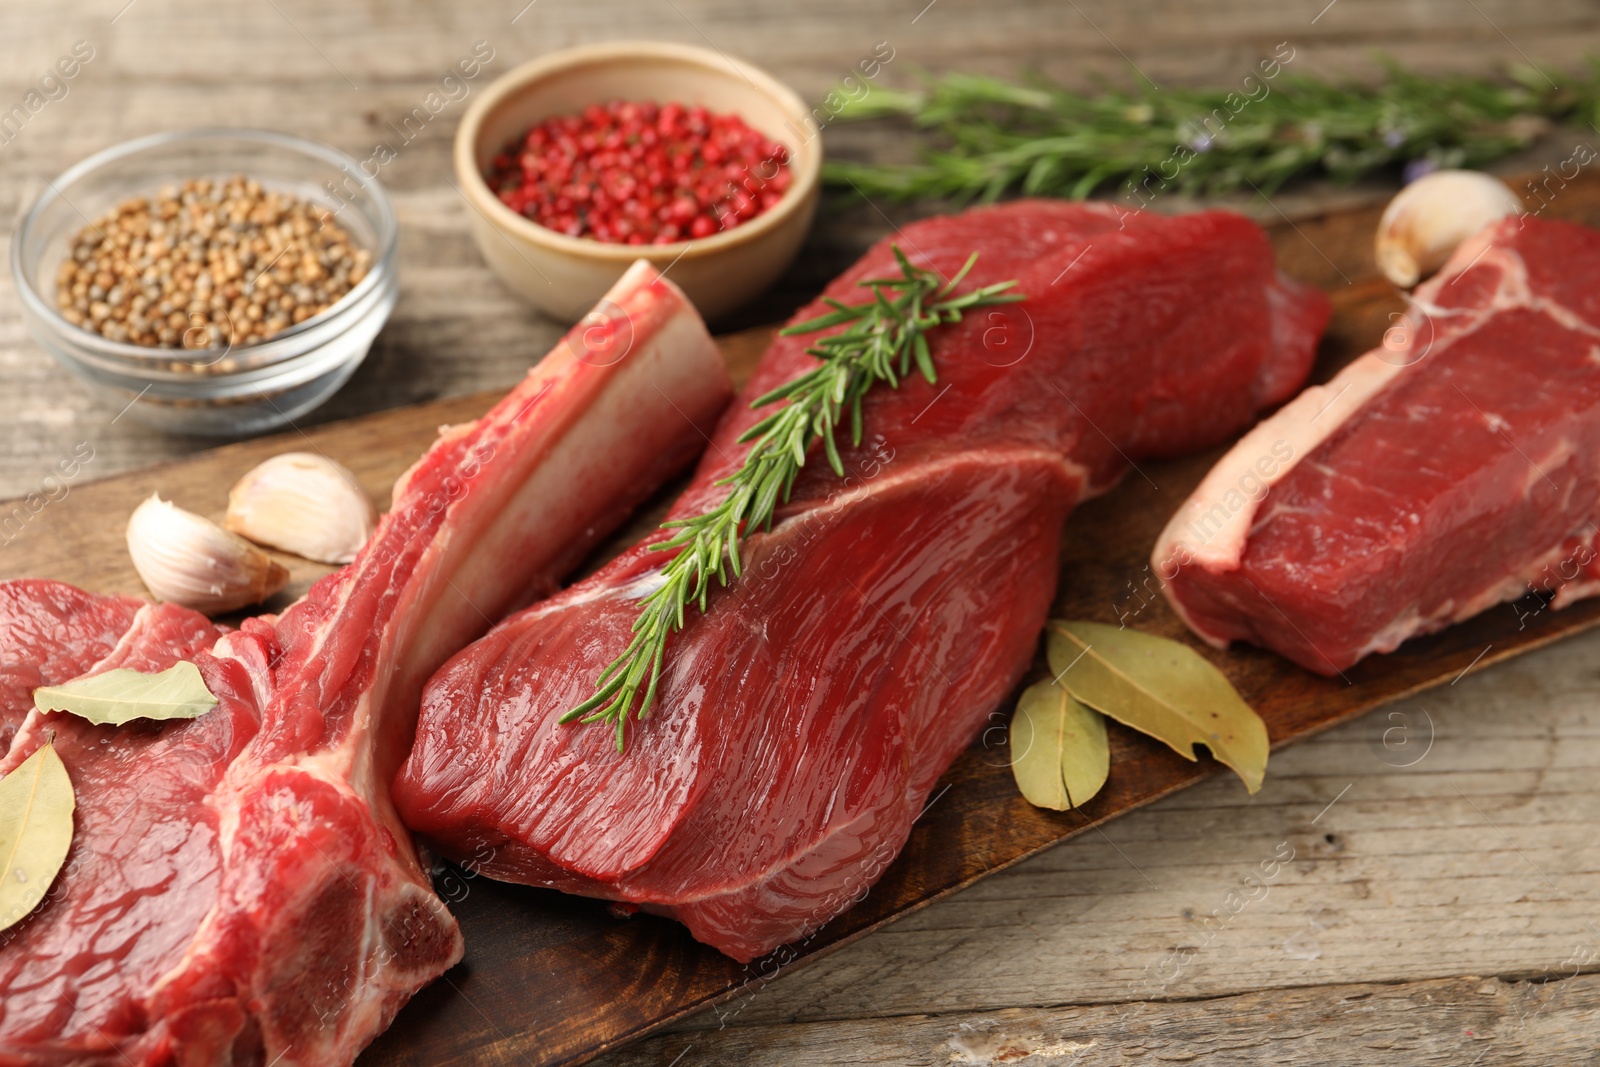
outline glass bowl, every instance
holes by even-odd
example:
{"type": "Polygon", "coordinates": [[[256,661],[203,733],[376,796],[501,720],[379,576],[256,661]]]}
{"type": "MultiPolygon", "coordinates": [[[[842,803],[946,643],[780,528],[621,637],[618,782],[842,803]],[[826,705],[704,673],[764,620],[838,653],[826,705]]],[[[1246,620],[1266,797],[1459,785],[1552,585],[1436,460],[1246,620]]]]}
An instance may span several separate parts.
{"type": "Polygon", "coordinates": [[[388,194],[354,159],[334,149],[290,135],[249,129],[203,129],[159,134],[128,142],[88,157],[52,181],[22,219],[11,244],[11,264],[29,333],[58,361],[80,377],[111,405],[144,423],[167,431],[214,436],[242,436],[281,427],[326,401],[358,368],[398,297],[397,220],[388,194]],[[372,254],[367,275],[331,307],[261,343],[220,348],[154,348],[113,341],[67,321],[57,312],[55,278],[72,236],[126,198],[155,196],[162,187],[197,178],[224,179],[240,174],[329,210],[357,246],[372,254]]]}

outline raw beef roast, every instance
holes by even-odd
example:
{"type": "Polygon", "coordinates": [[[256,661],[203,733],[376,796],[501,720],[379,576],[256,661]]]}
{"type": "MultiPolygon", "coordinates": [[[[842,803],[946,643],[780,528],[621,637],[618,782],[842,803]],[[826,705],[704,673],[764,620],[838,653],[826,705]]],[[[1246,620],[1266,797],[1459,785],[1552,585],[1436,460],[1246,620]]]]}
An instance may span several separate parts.
{"type": "MultiPolygon", "coordinates": [[[[658,581],[663,554],[636,547],[581,584],[510,619],[451,661],[427,686],[415,749],[396,783],[395,799],[406,823],[490,876],[634,903],[685,922],[696,937],[741,960],[805,935],[857,900],[901,847],[934,782],[1027,667],[1054,592],[1062,522],[1076,503],[1111,486],[1136,459],[1187,452],[1223,440],[1302,383],[1329,310],[1322,296],[1278,277],[1267,237],[1244,218],[1216,211],[1171,219],[1079,204],[1024,202],[910,225],[895,240],[918,265],[953,273],[974,250],[982,254],[968,285],[1018,279],[1025,304],[982,310],[934,339],[938,385],[916,377],[869,393],[862,445],[844,452],[844,479],[813,456],[770,533],[754,533],[742,549],[745,575],[672,638],[654,713],[629,727],[626,753],[618,754],[612,728],[556,721],[592,692],[598,673],[626,646],[638,599],[658,581]]],[[[743,462],[739,438],[761,415],[739,402],[723,420],[674,516],[702,512],[727,492],[715,483],[743,462]]],[[[777,339],[743,394],[746,402],[816,365],[802,337],[777,339]]],[[[856,281],[897,272],[886,243],[829,286],[827,296],[855,302],[868,295],[856,281]]]]}
{"type": "Polygon", "coordinates": [[[281,616],[253,619],[229,634],[187,609],[86,594],[54,582],[0,582],[0,723],[19,724],[0,769],[8,772],[52,736],[75,786],[78,804],[73,848],[45,903],[0,937],[0,1064],[348,1064],[413,993],[461,957],[461,939],[389,801],[387,785],[409,748],[421,684],[443,661],[501,616],[554,585],[646,493],[693,458],[731,391],[719,353],[681,294],[642,263],[619,284],[598,320],[582,324],[515,390],[477,423],[444,431],[439,441],[395,486],[393,507],[354,564],[323,579],[281,616]],[[118,667],[157,671],[182,658],[195,662],[220,705],[195,720],[99,727],[70,715],[30,711],[32,688],[118,667]]]}
{"type": "Polygon", "coordinates": [[[1238,639],[1264,645],[1321,674],[1340,673],[1362,658],[1514,599],[1524,614],[1600,592],[1595,546],[1600,485],[1600,232],[1561,222],[1511,218],[1491,226],[1458,250],[1440,274],[1417,290],[1407,323],[1325,385],[1310,388],[1231,449],[1168,526],[1153,556],[1170,600],[1197,634],[1219,646],[1238,639]]]}

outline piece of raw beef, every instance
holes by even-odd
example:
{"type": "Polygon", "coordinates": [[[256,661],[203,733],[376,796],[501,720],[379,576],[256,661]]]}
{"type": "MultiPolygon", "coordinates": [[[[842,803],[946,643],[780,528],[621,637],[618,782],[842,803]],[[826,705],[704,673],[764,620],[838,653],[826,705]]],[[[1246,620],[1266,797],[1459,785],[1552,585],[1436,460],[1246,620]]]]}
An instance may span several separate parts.
{"type": "MultiPolygon", "coordinates": [[[[1217,211],[1167,218],[1081,204],[1022,202],[909,225],[895,239],[916,264],[949,273],[979,251],[971,286],[1016,278],[1026,303],[982,310],[933,338],[938,384],[917,377],[867,395],[861,447],[844,451],[845,479],[813,455],[771,532],[753,533],[741,550],[745,574],[670,640],[656,709],[630,728],[622,755],[608,726],[558,724],[628,641],[639,598],[656,583],[664,554],[636,546],[591,578],[511,619],[452,660],[427,686],[415,749],[396,783],[395,799],[407,824],[492,877],[624,901],[682,920],[697,938],[742,961],[805,935],[857,900],[899,850],[936,779],[1020,678],[1032,655],[1056,585],[1061,526],[1074,504],[1113,485],[1132,460],[1187,452],[1226,439],[1302,383],[1329,311],[1324,297],[1279,277],[1265,233],[1242,217],[1217,211]]],[[[714,484],[742,463],[741,434],[763,415],[746,402],[815,366],[807,336],[777,339],[718,430],[674,516],[702,512],[728,491],[714,484]]],[[[856,303],[868,295],[855,282],[898,272],[886,242],[828,287],[825,295],[856,303]]],[[[828,310],[815,302],[798,319],[828,310]]]]}
{"type": "Polygon", "coordinates": [[[131,597],[101,597],[60,583],[37,580],[22,580],[0,583],[0,727],[0,755],[9,749],[14,734],[33,705],[31,695],[35,688],[71,680],[109,653],[129,627],[143,602],[131,597]]]}
{"type": "Polygon", "coordinates": [[[1461,247],[1438,275],[1418,289],[1406,323],[1327,383],[1307,390],[1239,441],[1171,521],[1153,555],[1168,598],[1197,634],[1219,647],[1237,639],[1263,645],[1320,674],[1342,673],[1360,659],[1514,599],[1520,615],[1600,592],[1595,546],[1600,486],[1600,297],[1591,268],[1600,269],[1600,233],[1570,223],[1513,217],[1495,224],[1461,247]]]}
{"type": "Polygon", "coordinates": [[[473,424],[450,429],[395,486],[393,506],[354,563],[326,577],[279,617],[263,616],[226,635],[194,611],[119,597],[95,597],[53,582],[0,582],[0,722],[20,723],[0,769],[8,772],[51,737],[74,783],[78,803],[73,849],[43,904],[0,936],[0,1063],[124,1065],[348,1065],[412,994],[461,957],[461,938],[388,798],[388,783],[410,747],[420,685],[447,657],[533,595],[547,592],[646,494],[695,456],[732,390],[719,353],[683,295],[643,264],[625,276],[596,320],[582,324],[493,410],[473,424]],[[69,714],[32,711],[31,689],[120,666],[159,671],[182,658],[196,662],[220,706],[193,720],[97,726],[69,714]]]}

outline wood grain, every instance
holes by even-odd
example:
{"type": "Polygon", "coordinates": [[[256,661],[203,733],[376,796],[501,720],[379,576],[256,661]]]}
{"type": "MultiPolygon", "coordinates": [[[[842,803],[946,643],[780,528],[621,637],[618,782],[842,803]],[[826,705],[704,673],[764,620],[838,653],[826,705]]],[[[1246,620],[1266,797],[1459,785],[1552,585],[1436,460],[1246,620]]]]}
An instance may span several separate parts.
{"type": "Polygon", "coordinates": [[[866,1021],[739,1027],[708,1048],[705,1034],[678,1034],[646,1042],[606,1061],[609,1067],[660,1067],[681,1062],[700,1067],[784,1067],[799,1061],[867,1067],[923,1067],[1020,1063],[1033,1067],[1110,1067],[1198,1061],[1210,1067],[1367,1062],[1515,1067],[1536,1063],[1592,1063],[1600,977],[1560,972],[1538,982],[1462,977],[1397,985],[1361,984],[1270,991],[1170,1004],[1125,1004],[965,1012],[949,1016],[916,1015],[866,1021]]]}
{"type": "MultiPolygon", "coordinates": [[[[1162,745],[1115,727],[1112,735],[1113,775],[1105,790],[1080,813],[1035,810],[1018,796],[1006,765],[1003,708],[982,738],[953,765],[902,854],[862,903],[805,942],[743,967],[692,941],[680,926],[650,917],[617,918],[601,903],[484,881],[447,868],[439,888],[455,905],[470,948],[466,963],[421,994],[366,1056],[374,1064],[519,1061],[537,1064],[575,1063],[713,1004],[748,997],[770,978],[1041,850],[1213,774],[1213,763],[1187,763],[1162,745]]],[[[0,576],[46,575],[104,591],[137,589],[121,545],[120,520],[139,499],[157,489],[186,506],[216,513],[232,480],[260,458],[291,448],[312,448],[353,465],[367,485],[378,490],[424,448],[440,423],[468,418],[490,402],[484,397],[388,412],[355,421],[231,446],[162,467],[82,486],[32,512],[0,563],[0,576]]],[[[1275,747],[1282,747],[1370,709],[1600,623],[1600,600],[1525,621],[1507,607],[1363,663],[1339,679],[1316,678],[1260,650],[1207,651],[1266,719],[1275,747]]],[[[1075,513],[1062,547],[1064,582],[1055,610],[1063,616],[1113,622],[1128,615],[1142,629],[1188,639],[1161,599],[1129,600],[1143,584],[1144,555],[1162,524],[1216,456],[1142,466],[1142,475],[1075,513]]],[[[1357,210],[1274,233],[1286,270],[1323,282],[1328,271],[1351,280],[1333,291],[1337,317],[1320,354],[1318,376],[1325,377],[1379,335],[1399,300],[1365,267],[1372,212],[1357,210]]],[[[759,331],[728,340],[725,350],[737,376],[748,375],[765,336],[759,331]]],[[[1600,203],[1600,182],[1573,186],[1565,211],[1594,211],[1600,203]]],[[[13,504],[0,506],[0,516],[18,514],[13,504]]]]}

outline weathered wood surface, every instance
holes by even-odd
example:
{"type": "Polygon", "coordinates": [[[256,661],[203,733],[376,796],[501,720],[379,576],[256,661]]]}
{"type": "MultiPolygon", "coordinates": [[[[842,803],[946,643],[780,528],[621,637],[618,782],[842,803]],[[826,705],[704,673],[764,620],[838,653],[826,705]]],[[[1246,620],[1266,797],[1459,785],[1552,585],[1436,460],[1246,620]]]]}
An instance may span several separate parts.
{"type": "MultiPolygon", "coordinates": [[[[1434,716],[1437,744],[1415,768],[1395,769],[1381,714],[1276,756],[1266,790],[1248,804],[1231,783],[1212,781],[1026,863],[688,1024],[701,1032],[650,1039],[614,1063],[987,1062],[1018,1060],[1000,1044],[940,1044],[990,1020],[963,1012],[1069,1004],[1110,1005],[994,1018],[1005,1032],[1084,1044],[1137,1012],[1141,1041],[1102,1037],[1089,1050],[1026,1062],[1120,1062],[1110,1054],[1233,1062],[1459,1063],[1581,1062],[1596,1032],[1590,980],[1510,987],[1479,1014],[1496,1025],[1487,1045],[1460,1044],[1466,985],[1407,985],[1453,974],[1551,978],[1595,939],[1594,769],[1600,760],[1593,722],[1595,636],[1470,676],[1416,705],[1434,716]],[[1206,916],[1284,839],[1298,847],[1277,886],[1204,944],[1183,912],[1206,916]],[[1353,1030],[1328,1017],[1356,1013],[1340,983],[1395,982],[1395,995],[1358,1002],[1373,1028],[1353,1030]],[[1148,972],[1185,944],[1201,950],[1176,979],[1150,987],[1148,972]],[[1181,998],[1249,994],[1250,1001],[1218,1000],[1213,1028],[1181,998]],[[1542,988],[1561,996],[1545,1003],[1514,998],[1542,988]]],[[[90,151],[158,128],[224,122],[290,129],[365,155],[384,123],[415,106],[441,68],[481,38],[498,49],[491,74],[551,47],[624,34],[713,44],[766,66],[814,99],[873,42],[890,39],[899,51],[886,81],[904,81],[913,65],[1009,74],[1027,65],[1080,84],[1092,76],[1130,79],[1124,55],[1159,82],[1224,83],[1279,40],[1294,40],[1307,71],[1370,75],[1378,48],[1419,69],[1487,70],[1527,58],[1565,68],[1600,49],[1600,22],[1584,3],[1309,1],[1305,3],[1017,2],[718,4],[697,0],[624,7],[617,3],[318,5],[299,0],[260,5],[115,0],[31,6],[0,4],[0,100],[9,104],[77,38],[95,42],[98,58],[0,154],[0,218],[11,219],[50,176],[90,151]]],[[[455,115],[448,110],[383,173],[402,214],[403,301],[368,364],[313,424],[402,404],[506,386],[558,332],[498,289],[465,236],[464,205],[444,181],[455,115]]],[[[98,477],[203,448],[204,443],[152,434],[87,399],[23,334],[9,277],[0,277],[0,376],[10,399],[0,420],[0,496],[26,492],[81,440],[97,449],[84,477],[98,477]]],[[[826,216],[801,262],[745,323],[777,317],[905,213],[859,205],[826,216]]],[[[1347,264],[1317,212],[1382,198],[1382,185],[1352,190],[1305,189],[1241,207],[1268,221],[1283,211],[1301,226],[1278,242],[1298,275],[1345,287],[1322,253],[1347,264]]],[[[877,129],[825,133],[832,154],[906,156],[907,138],[877,129]]],[[[1382,312],[1345,341],[1369,343],[1382,312]]],[[[1543,158],[1564,159],[1571,146],[1554,137],[1543,158]]],[[[466,417],[477,401],[459,400],[441,418],[466,417]]],[[[104,523],[91,513],[68,537],[104,523]]]]}
{"type": "Polygon", "coordinates": [[[1339,985],[1256,993],[1172,1004],[1136,1004],[975,1012],[949,1017],[914,1016],[891,1020],[743,1027],[709,1041],[707,1034],[683,1034],[646,1042],[603,1062],[613,1067],[660,1067],[676,1063],[710,1067],[774,1067],[801,1062],[876,1067],[924,1067],[1021,1063],[1031,1067],[1115,1066],[1199,1062],[1211,1067],[1252,1067],[1259,1064],[1458,1064],[1485,1067],[1592,1063],[1600,978],[1587,974],[1562,981],[1509,982],[1496,978],[1463,977],[1399,985],[1339,985]]]}

